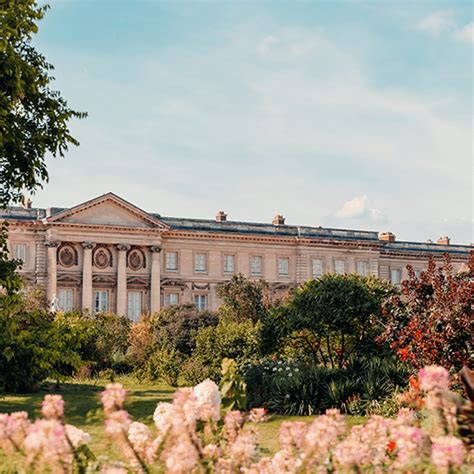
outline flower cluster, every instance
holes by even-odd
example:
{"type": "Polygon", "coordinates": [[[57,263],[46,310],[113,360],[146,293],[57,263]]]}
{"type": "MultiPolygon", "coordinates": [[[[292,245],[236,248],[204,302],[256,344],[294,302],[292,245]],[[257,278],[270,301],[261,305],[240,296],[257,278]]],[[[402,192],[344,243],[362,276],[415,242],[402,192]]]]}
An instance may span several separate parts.
{"type": "MultiPolygon", "coordinates": [[[[298,421],[281,423],[279,435],[280,449],[272,456],[262,456],[256,442],[256,424],[266,420],[265,409],[253,409],[248,415],[238,411],[222,412],[220,392],[215,382],[207,380],[193,388],[183,388],[176,392],[171,403],[158,403],[153,416],[154,428],[133,420],[124,407],[126,392],[120,384],[109,384],[101,395],[105,418],[105,431],[123,456],[121,460],[106,459],[98,461],[91,457],[87,462],[87,472],[116,473],[157,471],[175,474],[201,472],[257,474],[261,473],[394,472],[468,472],[472,456],[459,438],[442,423],[442,430],[434,430],[423,422],[417,411],[422,406],[426,422],[426,404],[401,409],[395,418],[373,416],[363,425],[348,426],[347,419],[336,409],[327,410],[325,414],[316,417],[309,423],[298,421]]],[[[33,472],[67,472],[77,470],[74,464],[80,457],[77,453],[90,442],[90,435],[64,422],[64,402],[59,396],[46,396],[42,406],[43,418],[32,423],[24,412],[0,415],[0,449],[8,453],[15,451],[24,455],[25,466],[33,472]]],[[[412,386],[428,397],[446,390],[449,379],[439,367],[427,367],[412,386]]],[[[437,417],[446,413],[437,406],[437,417]]]]}

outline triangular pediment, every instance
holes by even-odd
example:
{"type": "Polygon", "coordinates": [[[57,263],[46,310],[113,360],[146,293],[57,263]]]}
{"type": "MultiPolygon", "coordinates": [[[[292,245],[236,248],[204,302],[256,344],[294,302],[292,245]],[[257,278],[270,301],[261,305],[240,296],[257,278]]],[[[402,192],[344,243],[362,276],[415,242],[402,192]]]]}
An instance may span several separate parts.
{"type": "Polygon", "coordinates": [[[169,226],[156,217],[144,211],[116,195],[112,193],[108,193],[99,197],[60,212],[51,216],[45,220],[49,223],[87,225],[102,225],[116,227],[144,228],[167,229],[169,226]]]}

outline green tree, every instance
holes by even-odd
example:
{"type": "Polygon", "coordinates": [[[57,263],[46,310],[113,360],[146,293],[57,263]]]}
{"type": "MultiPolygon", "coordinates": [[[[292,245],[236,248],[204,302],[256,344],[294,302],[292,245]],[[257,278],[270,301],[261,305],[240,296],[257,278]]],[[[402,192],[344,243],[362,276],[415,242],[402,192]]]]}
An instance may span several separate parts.
{"type": "Polygon", "coordinates": [[[265,301],[267,286],[264,281],[254,281],[250,280],[241,274],[233,275],[230,281],[224,283],[218,290],[218,295],[222,301],[219,311],[220,315],[235,321],[243,321],[249,319],[254,322],[259,320],[265,312],[265,301]]]}
{"type": "Polygon", "coordinates": [[[284,340],[287,345],[311,355],[315,362],[334,367],[342,367],[351,353],[358,352],[366,353],[377,348],[374,339],[381,331],[381,306],[383,301],[397,291],[392,285],[372,277],[363,277],[356,275],[345,275],[327,274],[315,280],[309,280],[299,288],[285,306],[277,311],[270,312],[264,320],[263,344],[268,353],[271,338],[284,340]]]}
{"type": "Polygon", "coordinates": [[[64,156],[69,146],[80,144],[69,132],[68,124],[71,118],[84,118],[86,113],[73,111],[59,92],[50,88],[53,78],[50,73],[54,68],[31,44],[33,36],[38,30],[37,24],[43,17],[49,6],[38,6],[35,0],[5,0],[0,3],[0,183],[0,206],[3,207],[12,202],[20,201],[22,190],[33,192],[49,179],[45,160],[47,155],[64,156]]]}

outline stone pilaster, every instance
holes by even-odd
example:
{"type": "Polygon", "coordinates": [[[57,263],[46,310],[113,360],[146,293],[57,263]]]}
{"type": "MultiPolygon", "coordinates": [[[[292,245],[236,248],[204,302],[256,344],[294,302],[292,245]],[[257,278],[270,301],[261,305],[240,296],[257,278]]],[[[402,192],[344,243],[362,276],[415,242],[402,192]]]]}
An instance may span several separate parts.
{"type": "Polygon", "coordinates": [[[57,248],[61,242],[55,241],[46,241],[45,245],[47,248],[47,298],[50,304],[57,292],[57,248]]]}
{"type": "Polygon", "coordinates": [[[95,246],[95,243],[88,241],[84,241],[86,242],[82,242],[83,252],[83,261],[82,284],[82,310],[91,312],[93,308],[93,299],[92,276],[92,251],[95,246]]]}
{"type": "Polygon", "coordinates": [[[150,312],[154,313],[159,311],[161,306],[161,272],[160,257],[161,247],[157,246],[151,246],[150,251],[152,252],[151,271],[150,299],[150,312]]]}
{"type": "Polygon", "coordinates": [[[130,245],[121,243],[117,245],[118,254],[117,271],[117,314],[122,315],[127,315],[127,285],[126,262],[127,252],[130,248],[130,245]]]}

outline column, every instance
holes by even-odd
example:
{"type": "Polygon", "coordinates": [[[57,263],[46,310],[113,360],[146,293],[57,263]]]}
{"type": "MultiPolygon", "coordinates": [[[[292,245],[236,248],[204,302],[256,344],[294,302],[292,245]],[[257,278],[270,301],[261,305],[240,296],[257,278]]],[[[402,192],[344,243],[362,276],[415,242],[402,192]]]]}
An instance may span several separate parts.
{"type": "Polygon", "coordinates": [[[117,276],[117,307],[116,305],[118,315],[127,315],[127,283],[126,264],[126,260],[127,252],[130,248],[130,245],[126,244],[118,244],[117,247],[118,253],[117,276]]]}
{"type": "Polygon", "coordinates": [[[57,248],[59,245],[59,241],[46,241],[45,244],[47,248],[47,296],[48,302],[50,305],[57,293],[57,248]]]}
{"type": "Polygon", "coordinates": [[[150,250],[152,254],[151,269],[150,299],[150,312],[154,313],[159,311],[161,306],[161,278],[160,257],[161,247],[157,246],[151,246],[150,250]]]}
{"type": "Polygon", "coordinates": [[[86,242],[82,242],[83,252],[83,261],[82,284],[82,310],[92,312],[93,306],[92,276],[92,251],[95,246],[95,243],[88,241],[84,241],[86,242]]]}

